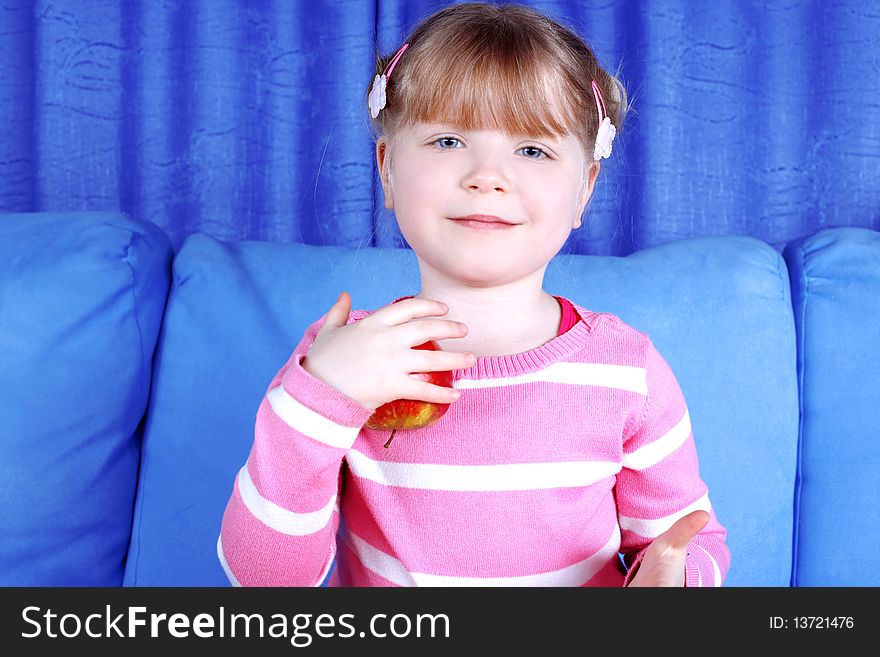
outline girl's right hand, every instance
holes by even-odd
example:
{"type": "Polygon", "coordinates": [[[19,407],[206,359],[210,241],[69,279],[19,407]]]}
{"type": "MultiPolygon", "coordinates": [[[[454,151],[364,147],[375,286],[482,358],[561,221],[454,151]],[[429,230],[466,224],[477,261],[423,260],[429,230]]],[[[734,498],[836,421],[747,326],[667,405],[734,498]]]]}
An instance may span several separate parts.
{"type": "Polygon", "coordinates": [[[450,320],[416,318],[445,315],[449,308],[439,301],[411,298],[387,305],[362,320],[347,324],[351,307],[351,297],[343,291],[327,314],[324,322],[302,363],[302,367],[315,377],[372,410],[395,399],[408,399],[447,404],[456,400],[453,389],[428,383],[410,375],[415,372],[447,371],[471,367],[475,361],[473,354],[447,351],[418,350],[411,348],[431,340],[461,338],[467,334],[467,327],[463,323],[450,320]]]}

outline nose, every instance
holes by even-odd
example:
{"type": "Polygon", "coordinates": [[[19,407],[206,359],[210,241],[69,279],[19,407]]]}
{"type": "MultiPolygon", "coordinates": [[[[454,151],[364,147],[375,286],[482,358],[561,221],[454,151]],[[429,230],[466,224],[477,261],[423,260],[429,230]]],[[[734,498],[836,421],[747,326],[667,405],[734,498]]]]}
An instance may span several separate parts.
{"type": "Polygon", "coordinates": [[[468,191],[483,193],[499,192],[504,193],[510,190],[510,184],[505,175],[501,172],[497,166],[485,161],[474,164],[473,168],[463,177],[462,184],[468,191]]]}

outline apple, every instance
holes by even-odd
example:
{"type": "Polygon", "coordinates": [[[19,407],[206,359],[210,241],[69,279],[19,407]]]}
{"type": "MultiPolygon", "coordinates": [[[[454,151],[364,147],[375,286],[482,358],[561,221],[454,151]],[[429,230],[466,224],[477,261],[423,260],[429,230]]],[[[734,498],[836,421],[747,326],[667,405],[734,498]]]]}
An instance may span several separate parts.
{"type": "MultiPolygon", "coordinates": [[[[402,429],[415,429],[428,426],[441,418],[448,411],[449,403],[436,403],[419,400],[398,399],[384,404],[377,408],[367,421],[365,426],[372,429],[381,430],[392,430],[391,436],[383,447],[388,448],[397,430],[402,429]]],[[[453,388],[453,375],[451,371],[441,372],[424,372],[412,373],[413,377],[437,385],[453,388]]],[[[412,348],[427,350],[440,350],[439,346],[433,341],[429,341],[412,348]]]]}

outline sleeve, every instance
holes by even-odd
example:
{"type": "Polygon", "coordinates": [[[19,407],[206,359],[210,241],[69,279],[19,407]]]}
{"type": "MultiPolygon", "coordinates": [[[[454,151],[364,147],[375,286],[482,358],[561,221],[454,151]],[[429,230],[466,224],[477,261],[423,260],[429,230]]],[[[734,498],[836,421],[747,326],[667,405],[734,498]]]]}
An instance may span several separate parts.
{"type": "Polygon", "coordinates": [[[710,503],[707,486],[700,477],[696,449],[685,399],[676,378],[667,363],[649,339],[646,351],[646,398],[642,416],[634,431],[624,440],[622,468],[615,484],[618,518],[621,531],[621,550],[628,570],[623,586],[629,585],[650,543],[682,517],[696,510],[704,510],[710,514],[709,523],[689,542],[685,571],[685,587],[721,586],[729,571],[730,553],[726,543],[726,530],[719,522],[710,503]]]}
{"type": "Polygon", "coordinates": [[[254,441],[247,460],[235,477],[232,493],[223,516],[217,546],[218,558],[232,586],[319,586],[328,573],[336,554],[336,534],[340,521],[339,498],[343,458],[373,411],[313,376],[301,366],[326,316],[309,326],[289,360],[273,379],[257,410],[254,441]]]}

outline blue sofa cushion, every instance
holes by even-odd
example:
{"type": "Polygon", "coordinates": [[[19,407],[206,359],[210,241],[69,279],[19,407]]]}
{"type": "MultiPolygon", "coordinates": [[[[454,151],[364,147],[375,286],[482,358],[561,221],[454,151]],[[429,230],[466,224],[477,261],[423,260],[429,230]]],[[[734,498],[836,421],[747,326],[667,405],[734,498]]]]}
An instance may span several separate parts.
{"type": "MultiPolygon", "coordinates": [[[[362,249],[254,242],[222,242],[198,233],[187,238],[174,262],[173,281],[157,354],[149,414],[144,430],[141,469],[131,546],[125,574],[125,585],[229,585],[215,555],[221,519],[237,471],[246,460],[252,443],[256,411],[272,377],[286,361],[308,325],[323,315],[344,289],[351,293],[354,308],[374,309],[420,289],[416,256],[407,249],[362,249]]],[[[549,266],[544,288],[593,310],[613,312],[652,338],[676,373],[688,401],[703,476],[720,521],[727,527],[732,563],[727,585],[789,585],[798,414],[795,340],[786,266],[779,254],[763,242],[749,237],[720,237],[673,242],[624,258],[560,255],[549,266]]]]}
{"type": "Polygon", "coordinates": [[[864,540],[880,526],[880,506],[876,497],[880,487],[880,348],[880,233],[862,228],[832,228],[788,244],[784,252],[790,268],[792,294],[799,339],[798,360],[802,417],[796,497],[797,526],[793,553],[795,564],[793,586],[880,586],[880,560],[875,546],[864,540]]]}
{"type": "Polygon", "coordinates": [[[0,586],[120,586],[131,525],[139,451],[138,426],[146,409],[151,377],[151,360],[169,286],[172,246],[163,232],[151,224],[140,224],[120,214],[73,213],[0,214],[0,488],[0,586]]]}

